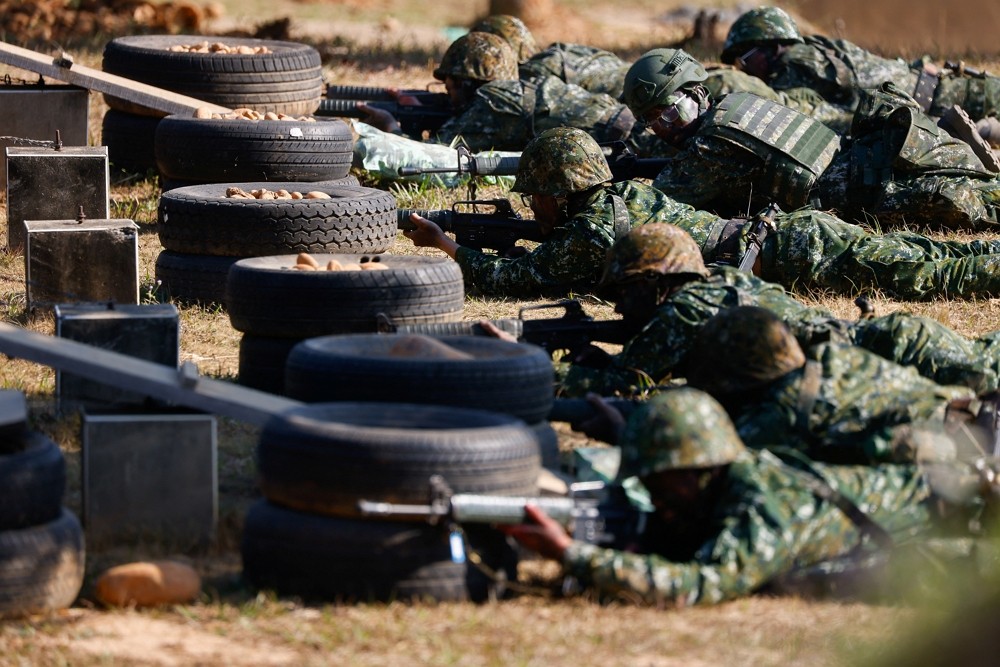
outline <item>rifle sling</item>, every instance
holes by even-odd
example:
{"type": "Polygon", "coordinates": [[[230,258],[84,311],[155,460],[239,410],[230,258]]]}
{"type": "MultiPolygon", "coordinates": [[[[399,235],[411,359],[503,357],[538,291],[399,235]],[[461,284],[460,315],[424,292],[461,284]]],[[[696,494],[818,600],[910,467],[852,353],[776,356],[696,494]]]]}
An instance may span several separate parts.
{"type": "Polygon", "coordinates": [[[631,229],[631,222],[627,207],[622,198],[617,195],[611,195],[611,199],[614,219],[614,239],[617,241],[624,237],[631,229]]]}
{"type": "Polygon", "coordinates": [[[886,550],[894,547],[894,541],[891,535],[880,525],[870,517],[851,500],[842,494],[814,472],[799,471],[798,479],[816,496],[831,503],[847,516],[853,524],[857,527],[863,538],[867,538],[886,550]]]}

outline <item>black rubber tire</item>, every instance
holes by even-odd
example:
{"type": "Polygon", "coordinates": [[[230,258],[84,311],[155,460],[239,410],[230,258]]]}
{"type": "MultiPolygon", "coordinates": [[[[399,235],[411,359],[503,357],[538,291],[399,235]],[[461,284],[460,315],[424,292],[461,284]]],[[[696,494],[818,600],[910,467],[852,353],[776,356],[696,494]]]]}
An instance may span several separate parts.
{"type": "Polygon", "coordinates": [[[21,451],[0,456],[0,531],[22,529],[51,522],[60,516],[66,481],[65,461],[61,449],[47,436],[37,431],[28,431],[23,435],[24,447],[21,451]]]}
{"type": "Polygon", "coordinates": [[[552,408],[554,392],[554,373],[550,356],[541,347],[476,336],[446,336],[435,339],[472,359],[435,359],[394,356],[398,343],[412,337],[402,335],[358,334],[316,337],[304,341],[291,350],[286,363],[285,389],[289,397],[308,402],[359,401],[415,403],[484,409],[510,414],[532,424],[546,419],[552,408]]]}
{"type": "Polygon", "coordinates": [[[278,120],[208,119],[171,115],[161,120],[155,132],[154,150],[157,167],[164,178],[209,183],[268,181],[314,182],[341,178],[348,175],[353,159],[353,137],[349,127],[340,119],[324,119],[306,122],[278,120]]]}
{"type": "Polygon", "coordinates": [[[269,200],[227,198],[224,191],[233,184],[213,184],[184,187],[164,192],[159,199],[158,216],[159,239],[165,249],[181,253],[251,257],[305,252],[312,253],[380,253],[389,249],[396,239],[396,199],[388,192],[371,188],[326,182],[305,184],[290,182],[265,183],[256,182],[236,184],[246,191],[257,189],[325,192],[331,199],[269,200]]]}
{"type": "MultiPolygon", "coordinates": [[[[337,602],[362,602],[404,600],[483,601],[503,594],[503,583],[494,584],[468,563],[456,563],[451,560],[447,532],[441,528],[412,523],[378,522],[314,515],[282,508],[262,500],[251,506],[246,517],[241,547],[244,579],[253,586],[307,599],[337,602]]],[[[509,546],[498,541],[499,532],[492,537],[480,531],[470,533],[469,542],[488,564],[511,575],[511,561],[516,569],[516,558],[509,546]]]]}
{"type": "Polygon", "coordinates": [[[226,281],[229,268],[242,257],[234,257],[178,253],[165,250],[158,254],[155,265],[155,276],[159,282],[157,294],[164,299],[181,303],[224,306],[226,281]]]}
{"type": "MultiPolygon", "coordinates": [[[[221,42],[229,46],[267,46],[273,53],[251,55],[174,52],[168,50],[171,46],[195,44],[205,40],[203,36],[180,35],[141,35],[116,38],[105,45],[102,66],[104,71],[230,108],[246,107],[291,115],[309,115],[317,109],[323,94],[323,84],[320,53],[308,45],[292,42],[220,36],[210,38],[210,42],[221,42]]],[[[158,116],[157,112],[109,95],[104,96],[111,109],[158,116]]]]}
{"type": "MultiPolygon", "coordinates": [[[[177,189],[183,187],[188,187],[198,185],[202,185],[205,183],[190,181],[161,178],[160,179],[161,192],[177,189]]],[[[360,184],[357,178],[351,174],[345,177],[312,184],[315,185],[321,185],[359,186],[360,184]]],[[[296,189],[301,190],[302,184],[296,184],[296,189]]],[[[268,186],[273,186],[273,184],[268,184],[268,186]]]]}
{"type": "Polygon", "coordinates": [[[40,613],[48,613],[67,608],[74,601],[82,586],[84,571],[84,541],[80,523],[72,513],[63,509],[54,521],[29,528],[0,532],[0,618],[15,618],[40,613]]]}
{"type": "Polygon", "coordinates": [[[263,336],[301,339],[338,333],[361,333],[377,331],[376,315],[384,313],[397,322],[409,324],[454,321],[461,319],[464,302],[464,289],[460,267],[450,259],[437,257],[380,255],[374,257],[337,254],[320,254],[313,257],[323,266],[335,259],[343,264],[357,263],[361,258],[379,262],[391,268],[380,271],[298,271],[288,268],[295,264],[295,255],[250,258],[239,261],[230,269],[227,282],[226,303],[232,325],[237,331],[263,336]]]}
{"type": "Polygon", "coordinates": [[[106,112],[102,121],[102,144],[107,147],[110,168],[120,171],[144,173],[157,170],[154,151],[155,130],[161,119],[128,113],[112,109],[106,112]]]}
{"type": "Polygon", "coordinates": [[[545,468],[552,470],[556,470],[560,469],[561,465],[558,434],[548,421],[541,421],[530,425],[531,429],[535,436],[538,444],[541,460],[541,465],[545,468]]]}
{"type": "Polygon", "coordinates": [[[238,380],[241,385],[262,391],[280,395],[285,395],[285,362],[292,348],[302,341],[294,338],[275,338],[244,334],[241,339],[239,350],[239,375],[238,380]]]}
{"type": "Polygon", "coordinates": [[[431,475],[440,474],[454,492],[500,495],[535,495],[541,463],[535,436],[524,423],[511,416],[482,410],[397,403],[344,403],[311,404],[269,421],[262,430],[256,453],[261,493],[273,503],[302,511],[346,517],[359,517],[358,499],[403,503],[429,503],[431,475]]]}

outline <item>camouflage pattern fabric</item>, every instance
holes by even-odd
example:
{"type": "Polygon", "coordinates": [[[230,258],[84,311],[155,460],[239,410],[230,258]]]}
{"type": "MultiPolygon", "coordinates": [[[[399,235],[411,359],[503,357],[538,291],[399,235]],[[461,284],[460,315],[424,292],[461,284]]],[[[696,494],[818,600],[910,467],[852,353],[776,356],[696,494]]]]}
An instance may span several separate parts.
{"type": "Polygon", "coordinates": [[[471,106],[444,124],[435,136],[436,141],[447,144],[457,141],[464,141],[472,151],[490,150],[519,151],[535,136],[545,130],[562,126],[584,129],[600,143],[623,139],[639,155],[658,155],[670,150],[650,132],[633,131],[634,118],[627,108],[609,95],[592,93],[554,77],[550,76],[526,81],[494,81],[480,87],[471,106]]]}
{"type": "Polygon", "coordinates": [[[806,88],[795,88],[781,91],[773,89],[760,79],[732,67],[718,66],[707,68],[708,78],[702,83],[708,90],[713,100],[717,100],[726,95],[735,92],[748,92],[787,106],[823,123],[840,134],[846,134],[850,129],[854,110],[825,101],[816,91],[806,88]]]}
{"type": "MultiPolygon", "coordinates": [[[[912,95],[921,71],[928,64],[923,61],[907,62],[901,59],[883,58],[848,41],[817,36],[806,36],[803,43],[790,45],[778,58],[767,83],[773,88],[780,91],[803,87],[814,90],[829,102],[851,109],[857,107],[859,90],[880,86],[884,81],[892,81],[912,95]]],[[[935,89],[928,112],[931,116],[939,117],[955,104],[963,107],[973,120],[1000,114],[1000,77],[986,75],[977,77],[945,69],[935,89]]]]}
{"type": "Polygon", "coordinates": [[[662,194],[649,186],[635,181],[624,181],[598,187],[578,198],[571,198],[564,223],[556,227],[550,238],[522,257],[509,259],[463,247],[458,248],[455,258],[462,270],[466,287],[480,294],[495,296],[513,296],[527,298],[544,296],[563,297],[571,292],[586,293],[594,290],[600,278],[606,251],[615,241],[612,195],[620,197],[626,206],[632,226],[654,221],[670,203],[662,194]]]}
{"type": "MultiPolygon", "coordinates": [[[[848,221],[875,222],[885,230],[903,224],[924,224],[942,228],[986,229],[995,226],[1000,218],[1000,181],[982,167],[969,146],[941,133],[913,131],[901,140],[891,128],[885,132],[875,131],[847,142],[820,176],[810,197],[817,208],[830,210],[848,221]]],[[[743,142],[732,136],[724,138],[716,135],[707,121],[700,121],[699,129],[683,143],[652,184],[676,200],[726,216],[740,216],[766,207],[772,175],[770,163],[763,157],[759,143],[748,136],[743,142]]],[[[789,210],[799,207],[797,202],[784,201],[780,192],[776,203],[789,210]]]]}
{"type": "MultiPolygon", "coordinates": [[[[900,545],[934,535],[937,523],[932,501],[937,500],[924,476],[915,465],[886,464],[872,467],[823,465],[792,455],[762,451],[746,453],[728,467],[720,496],[684,541],[668,526],[660,527],[660,543],[671,546],[642,554],[612,550],[574,541],[562,558],[565,571],[606,599],[660,606],[708,605],[751,594],[779,575],[851,553],[864,540],[857,526],[830,501],[819,498],[803,480],[803,475],[817,476],[861,508],[900,545]]],[[[976,511],[975,502],[970,502],[969,513],[976,511]]]]}
{"type": "Polygon", "coordinates": [[[617,100],[621,94],[626,73],[631,64],[613,53],[593,47],[579,44],[557,42],[538,52],[520,66],[519,70],[521,79],[528,79],[547,76],[554,76],[568,83],[576,85],[590,92],[608,94],[617,100]]]}
{"type": "MultiPolygon", "coordinates": [[[[807,208],[776,216],[776,230],[767,237],[759,257],[761,278],[789,289],[818,289],[853,295],[867,289],[878,289],[898,299],[915,301],[936,298],[963,298],[1000,296],[1000,240],[938,241],[916,233],[902,231],[874,234],[857,225],[844,222],[832,214],[807,208]]],[[[708,241],[723,219],[680,203],[665,212],[666,220],[688,232],[700,246],[707,264],[717,260],[717,248],[708,241]]],[[[740,236],[735,249],[739,257],[746,250],[745,238],[740,236]]]]}
{"type": "Polygon", "coordinates": [[[710,267],[712,275],[708,279],[691,281],[669,296],[659,308],[654,318],[614,356],[606,368],[599,369],[572,365],[562,362],[556,364],[559,394],[569,396],[582,396],[591,391],[604,395],[633,395],[684,375],[686,360],[705,322],[721,310],[739,305],[757,305],[774,311],[791,329],[803,347],[826,341],[853,343],[901,365],[914,367],[920,375],[941,384],[966,386],[982,393],[1000,388],[1000,331],[975,339],[966,338],[933,319],[900,312],[854,322],[837,319],[826,309],[806,306],[795,299],[780,286],[728,267],[710,267]]]}
{"type": "Polygon", "coordinates": [[[762,448],[777,443],[799,450],[815,460],[837,463],[862,464],[885,462],[903,462],[900,458],[916,450],[907,444],[914,423],[943,424],[950,401],[975,399],[975,392],[967,387],[940,385],[920,376],[913,368],[898,365],[859,347],[840,344],[821,344],[804,350],[808,359],[819,365],[820,379],[810,409],[804,411],[801,405],[806,373],[805,366],[793,371],[769,385],[731,400],[723,400],[741,438],[749,448],[762,448]]]}

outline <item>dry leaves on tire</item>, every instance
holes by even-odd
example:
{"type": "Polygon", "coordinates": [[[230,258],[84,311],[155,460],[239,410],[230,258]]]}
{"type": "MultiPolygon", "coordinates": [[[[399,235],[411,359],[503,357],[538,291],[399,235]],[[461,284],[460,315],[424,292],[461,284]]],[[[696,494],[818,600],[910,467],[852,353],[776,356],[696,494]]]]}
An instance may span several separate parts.
{"type": "Polygon", "coordinates": [[[309,253],[300,253],[296,258],[296,264],[290,268],[294,270],[305,271],[347,271],[370,270],[386,270],[390,267],[380,263],[378,257],[372,258],[365,256],[360,257],[358,264],[348,263],[343,263],[337,260],[330,260],[325,267],[321,266],[309,253]]]}

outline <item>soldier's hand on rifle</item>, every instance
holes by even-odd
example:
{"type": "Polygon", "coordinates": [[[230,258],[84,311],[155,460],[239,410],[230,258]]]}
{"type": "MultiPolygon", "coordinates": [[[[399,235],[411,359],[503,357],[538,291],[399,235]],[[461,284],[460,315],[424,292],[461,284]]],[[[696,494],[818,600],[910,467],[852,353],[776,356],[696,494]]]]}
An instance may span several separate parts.
{"type": "Polygon", "coordinates": [[[566,550],[572,543],[572,539],[560,524],[535,505],[527,504],[525,508],[526,523],[509,526],[498,526],[504,533],[512,537],[526,548],[536,552],[543,556],[554,560],[561,561],[566,550]]]}
{"type": "Polygon", "coordinates": [[[480,320],[479,324],[481,328],[492,336],[501,340],[517,343],[517,338],[512,334],[499,328],[492,322],[488,320],[480,320]]]}
{"type": "Polygon", "coordinates": [[[604,400],[604,398],[594,393],[587,393],[586,400],[594,407],[597,414],[592,418],[579,422],[571,424],[573,430],[584,433],[588,437],[615,445],[625,424],[625,417],[620,411],[604,400]]]}
{"type": "Polygon", "coordinates": [[[440,249],[454,259],[458,244],[443,232],[439,226],[432,221],[416,214],[412,213],[409,218],[416,228],[411,231],[403,231],[404,235],[413,242],[416,247],[432,247],[440,249]]]}
{"type": "Polygon", "coordinates": [[[601,369],[607,368],[612,363],[612,356],[606,351],[591,343],[588,343],[575,350],[570,360],[573,365],[590,368],[601,369]]]}
{"type": "Polygon", "coordinates": [[[364,122],[384,132],[397,133],[401,133],[401,128],[400,124],[394,116],[387,110],[371,107],[363,102],[358,102],[355,107],[366,114],[364,122]]]}
{"type": "Polygon", "coordinates": [[[415,96],[411,94],[406,94],[402,92],[397,88],[391,87],[386,88],[386,92],[394,98],[398,104],[406,106],[424,106],[422,102],[415,96]]]}

